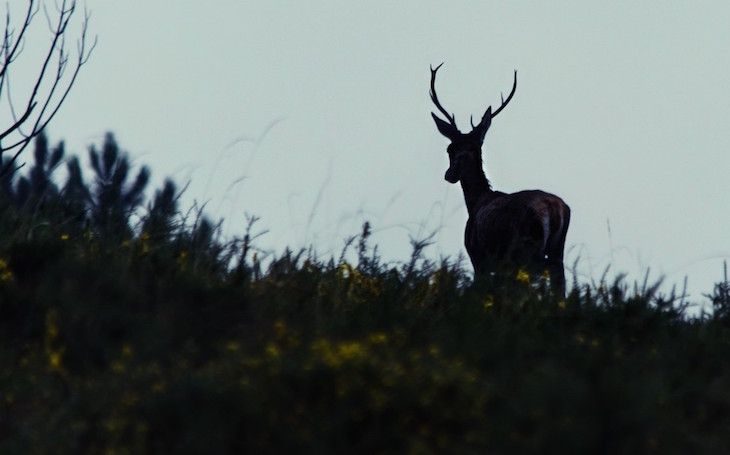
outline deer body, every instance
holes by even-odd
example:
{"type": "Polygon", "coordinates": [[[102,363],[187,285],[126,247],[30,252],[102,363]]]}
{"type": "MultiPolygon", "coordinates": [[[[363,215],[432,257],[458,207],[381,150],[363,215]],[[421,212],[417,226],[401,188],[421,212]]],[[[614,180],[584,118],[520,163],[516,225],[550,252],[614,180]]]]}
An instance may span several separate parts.
{"type": "Polygon", "coordinates": [[[447,118],[447,122],[432,114],[439,131],[452,141],[447,149],[450,165],[444,177],[450,183],[461,183],[469,216],[465,232],[465,246],[477,275],[491,272],[504,263],[527,267],[539,273],[549,271],[553,292],[561,296],[565,294],[565,282],[563,262],[564,246],[570,219],[570,209],[558,196],[539,190],[528,190],[509,194],[493,190],[483,170],[481,146],[492,119],[509,103],[516,89],[516,74],[512,91],[507,99],[493,115],[489,106],[478,126],[472,125],[472,132],[465,134],[461,133],[456,126],[455,118],[442,107],[435,92],[435,75],[440,66],[432,70],[431,87],[431,97],[436,106],[447,118]]]}

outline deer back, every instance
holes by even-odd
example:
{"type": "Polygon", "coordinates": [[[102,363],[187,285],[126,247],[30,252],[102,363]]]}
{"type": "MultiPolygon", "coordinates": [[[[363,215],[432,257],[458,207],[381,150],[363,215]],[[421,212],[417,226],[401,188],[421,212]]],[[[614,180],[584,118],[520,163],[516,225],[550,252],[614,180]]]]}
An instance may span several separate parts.
{"type": "Polygon", "coordinates": [[[554,233],[561,233],[569,221],[569,209],[559,197],[539,190],[527,190],[509,194],[495,192],[494,197],[484,201],[468,220],[465,235],[465,245],[475,267],[479,268],[488,257],[499,260],[517,261],[545,259],[554,233]]]}

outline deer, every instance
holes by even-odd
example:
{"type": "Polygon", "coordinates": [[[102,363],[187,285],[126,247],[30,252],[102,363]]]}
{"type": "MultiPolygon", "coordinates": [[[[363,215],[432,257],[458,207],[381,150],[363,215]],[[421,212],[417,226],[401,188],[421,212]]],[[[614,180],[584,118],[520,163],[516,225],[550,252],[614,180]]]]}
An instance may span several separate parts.
{"type": "Polygon", "coordinates": [[[444,180],[452,184],[461,183],[468,216],[464,238],[464,243],[475,273],[475,279],[486,274],[495,273],[498,267],[509,266],[518,267],[549,274],[550,288],[554,294],[561,298],[565,297],[564,249],[570,218],[570,207],[559,197],[541,190],[525,190],[509,194],[494,190],[483,169],[482,148],[485,137],[493,119],[504,110],[514,96],[517,85],[517,71],[515,71],[512,89],[506,100],[501,96],[501,105],[493,112],[490,104],[477,126],[471,118],[472,130],[468,133],[462,133],[457,127],[454,114],[450,114],[439,101],[435,88],[436,74],[443,63],[431,69],[430,97],[438,111],[445,116],[446,120],[431,112],[438,131],[450,141],[447,149],[449,164],[444,180]]]}

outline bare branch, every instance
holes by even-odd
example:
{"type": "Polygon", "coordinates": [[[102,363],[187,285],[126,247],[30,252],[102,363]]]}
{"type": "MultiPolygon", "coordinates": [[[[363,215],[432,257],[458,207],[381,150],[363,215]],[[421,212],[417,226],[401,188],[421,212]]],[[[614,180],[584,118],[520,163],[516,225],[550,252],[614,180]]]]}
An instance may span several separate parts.
{"type": "Polygon", "coordinates": [[[8,107],[14,123],[0,133],[0,142],[4,139],[14,137],[9,145],[0,143],[0,160],[5,152],[12,151],[13,155],[8,162],[0,164],[0,176],[6,173],[35,136],[39,134],[55,116],[70,92],[82,67],[86,64],[97,43],[97,36],[89,46],[88,37],[89,13],[85,8],[81,26],[81,30],[76,47],[77,55],[73,60],[72,73],[67,77],[67,70],[72,60],[67,46],[69,26],[77,11],[77,0],[64,0],[54,1],[55,13],[43,3],[43,9],[51,36],[51,40],[43,56],[41,65],[29,94],[24,99],[22,113],[16,112],[10,87],[10,67],[22,53],[26,34],[33,19],[42,6],[34,0],[30,0],[24,21],[17,35],[10,30],[11,14],[8,6],[6,16],[6,29],[0,47],[0,102],[4,91],[8,103],[8,107]]]}
{"type": "Polygon", "coordinates": [[[9,66],[22,51],[24,44],[24,35],[29,26],[31,21],[37,10],[33,11],[34,1],[30,0],[28,6],[28,10],[26,14],[25,19],[16,39],[13,38],[13,32],[10,28],[10,15],[9,4],[6,4],[6,23],[2,46],[2,51],[0,51],[0,55],[4,55],[0,69],[0,97],[2,94],[8,72],[9,66]]]}
{"type": "Polygon", "coordinates": [[[33,109],[36,105],[36,103],[33,103],[20,119],[16,122],[4,132],[0,134],[0,141],[5,137],[14,131],[19,128],[22,123],[25,122],[32,112],[33,109]]]}

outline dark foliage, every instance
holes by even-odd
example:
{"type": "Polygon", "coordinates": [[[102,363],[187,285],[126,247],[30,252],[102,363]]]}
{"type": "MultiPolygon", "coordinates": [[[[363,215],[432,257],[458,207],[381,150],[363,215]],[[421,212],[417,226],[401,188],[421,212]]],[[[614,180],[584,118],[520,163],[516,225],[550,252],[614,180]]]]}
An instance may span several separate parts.
{"type": "MultiPolygon", "coordinates": [[[[180,213],[177,187],[169,180],[157,191],[135,227],[128,216],[142,206],[141,177],[127,184],[128,165],[109,136],[94,168],[98,178],[91,189],[84,183],[78,161],[71,158],[67,183],[54,193],[53,178],[46,178],[45,191],[28,193],[55,197],[40,204],[19,204],[14,195],[21,175],[4,182],[0,226],[0,322],[0,453],[728,453],[730,449],[730,333],[727,279],[710,296],[716,312],[689,319],[683,312],[687,304],[680,297],[659,294],[655,285],[628,287],[624,279],[594,285],[575,284],[565,301],[553,298],[542,278],[529,277],[526,272],[498,274],[473,284],[459,263],[427,261],[421,253],[428,241],[413,241],[414,254],[407,264],[386,264],[369,244],[369,224],[345,246],[354,250],[357,261],[318,259],[314,253],[288,251],[263,263],[255,246],[254,218],[242,239],[221,242],[218,227],[196,212],[180,213]],[[82,214],[68,222],[67,213],[82,214]]],[[[59,161],[40,153],[34,165],[49,176],[59,161]]],[[[45,180],[26,176],[31,187],[45,180]]]]}
{"type": "Polygon", "coordinates": [[[108,133],[105,138],[101,152],[92,146],[89,151],[90,162],[95,175],[94,191],[91,192],[92,216],[94,224],[108,231],[107,234],[116,235],[126,235],[126,231],[129,227],[128,220],[130,216],[143,202],[143,193],[149,180],[149,171],[146,167],[142,167],[133,183],[127,184],[130,168],[128,159],[121,152],[112,135],[108,133]]]}

